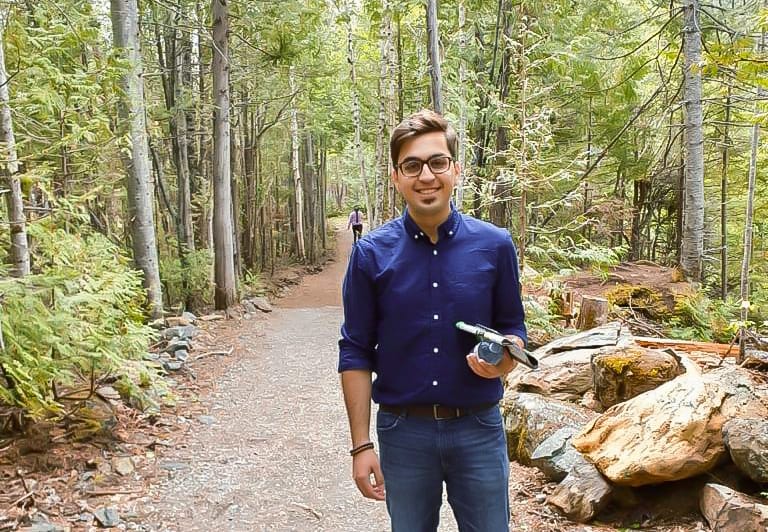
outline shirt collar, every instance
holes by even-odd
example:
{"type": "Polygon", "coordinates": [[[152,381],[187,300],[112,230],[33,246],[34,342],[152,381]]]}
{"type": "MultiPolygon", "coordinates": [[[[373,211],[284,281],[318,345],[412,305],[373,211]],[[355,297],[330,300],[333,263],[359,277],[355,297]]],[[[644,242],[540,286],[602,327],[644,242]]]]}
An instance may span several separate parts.
{"type": "MultiPolygon", "coordinates": [[[[449,239],[454,237],[458,231],[459,226],[461,222],[461,216],[455,207],[452,201],[450,204],[450,212],[449,216],[438,228],[439,239],[449,239]]],[[[417,240],[427,237],[411,217],[406,206],[403,216],[403,221],[406,232],[410,238],[417,240]]]]}

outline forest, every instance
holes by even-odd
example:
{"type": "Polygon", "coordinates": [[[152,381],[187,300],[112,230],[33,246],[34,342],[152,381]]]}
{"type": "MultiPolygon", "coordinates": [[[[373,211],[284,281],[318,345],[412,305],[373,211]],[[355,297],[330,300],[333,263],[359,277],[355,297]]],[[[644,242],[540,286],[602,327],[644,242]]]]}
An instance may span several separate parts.
{"type": "MultiPolygon", "coordinates": [[[[361,204],[371,229],[403,212],[389,179],[388,134],[403,117],[425,107],[442,112],[457,126],[463,175],[454,200],[458,209],[511,230],[523,265],[546,279],[583,268],[603,275],[621,261],[647,261],[675,268],[699,289],[685,312],[668,323],[668,336],[731,342],[740,331],[760,332],[768,316],[766,152],[760,129],[766,118],[768,2],[757,0],[597,0],[593,1],[483,0],[326,0],[286,1],[114,0],[109,4],[87,0],[8,0],[0,8],[0,158],[3,176],[0,227],[0,403],[35,417],[62,410],[62,400],[76,383],[115,373],[140,386],[155,378],[140,361],[153,337],[151,319],[208,308],[225,309],[256,293],[281,264],[321,264],[329,246],[330,220],[361,204]]],[[[526,306],[532,327],[555,327],[550,309],[527,297],[526,306]]]]}

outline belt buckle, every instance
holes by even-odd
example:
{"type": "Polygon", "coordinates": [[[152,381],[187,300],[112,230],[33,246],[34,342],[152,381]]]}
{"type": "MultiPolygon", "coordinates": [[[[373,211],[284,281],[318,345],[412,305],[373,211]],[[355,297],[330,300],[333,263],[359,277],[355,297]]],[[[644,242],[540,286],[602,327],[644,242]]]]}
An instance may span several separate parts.
{"type": "Polygon", "coordinates": [[[433,418],[436,420],[444,420],[456,418],[460,417],[460,409],[458,408],[454,408],[455,412],[455,416],[451,417],[440,417],[438,413],[439,407],[443,405],[436,404],[432,404],[433,412],[433,418]]]}

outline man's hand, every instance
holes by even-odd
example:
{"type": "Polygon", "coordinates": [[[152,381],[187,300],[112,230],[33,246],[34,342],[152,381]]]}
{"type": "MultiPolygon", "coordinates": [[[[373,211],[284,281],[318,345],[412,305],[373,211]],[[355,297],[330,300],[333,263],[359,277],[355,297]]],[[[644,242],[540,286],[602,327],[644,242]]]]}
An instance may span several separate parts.
{"type": "MultiPolygon", "coordinates": [[[[466,356],[470,369],[478,376],[490,379],[502,377],[511,371],[517,366],[518,362],[507,353],[505,348],[506,357],[505,355],[498,365],[491,364],[479,358],[475,351],[466,356]]],[[[516,336],[509,335],[506,337],[518,344],[520,347],[524,347],[524,342],[516,336]]]]}
{"type": "Polygon", "coordinates": [[[374,450],[370,449],[356,454],[353,458],[353,478],[359,490],[364,497],[376,500],[385,500],[384,481],[379,462],[378,457],[374,450]],[[372,475],[374,479],[373,483],[371,480],[372,475]]]}

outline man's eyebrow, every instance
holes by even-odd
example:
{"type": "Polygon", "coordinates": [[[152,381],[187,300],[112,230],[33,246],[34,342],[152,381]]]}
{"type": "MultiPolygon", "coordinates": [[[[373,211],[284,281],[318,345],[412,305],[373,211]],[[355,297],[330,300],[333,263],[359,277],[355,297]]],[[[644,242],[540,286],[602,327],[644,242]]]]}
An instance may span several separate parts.
{"type": "Polygon", "coordinates": [[[411,161],[413,160],[418,161],[426,161],[436,157],[444,156],[448,156],[449,155],[443,152],[439,152],[433,154],[429,156],[425,159],[421,159],[417,157],[413,156],[406,157],[402,162],[411,161]]]}

